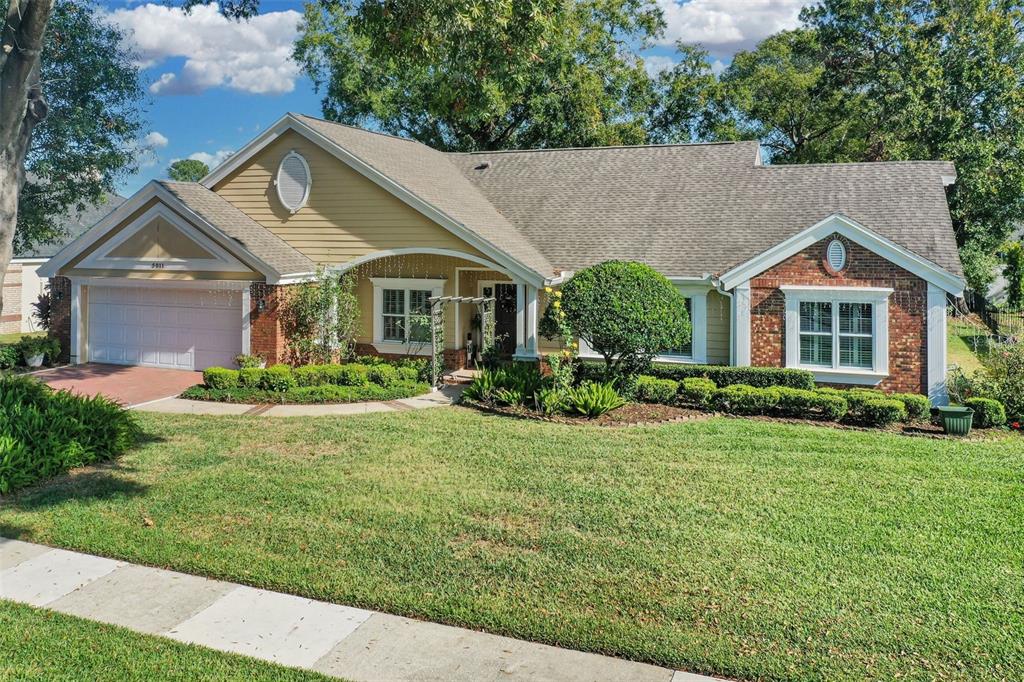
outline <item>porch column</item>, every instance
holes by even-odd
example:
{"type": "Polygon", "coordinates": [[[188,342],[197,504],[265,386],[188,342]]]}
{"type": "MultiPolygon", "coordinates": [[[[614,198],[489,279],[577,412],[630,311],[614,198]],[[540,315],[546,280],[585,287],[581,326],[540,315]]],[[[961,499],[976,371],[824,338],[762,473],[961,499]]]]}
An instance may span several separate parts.
{"type": "Polygon", "coordinates": [[[80,282],[75,279],[71,279],[71,294],[70,309],[71,313],[70,328],[70,364],[78,364],[85,361],[85,358],[81,357],[82,344],[82,311],[81,298],[82,286],[80,282]]]}
{"type": "Polygon", "coordinates": [[[538,349],[537,329],[538,327],[538,288],[531,285],[526,285],[526,354],[532,356],[536,356],[538,349]]]}
{"type": "Polygon", "coordinates": [[[526,323],[527,313],[525,283],[516,283],[516,344],[514,355],[516,358],[526,356],[526,323]]]}

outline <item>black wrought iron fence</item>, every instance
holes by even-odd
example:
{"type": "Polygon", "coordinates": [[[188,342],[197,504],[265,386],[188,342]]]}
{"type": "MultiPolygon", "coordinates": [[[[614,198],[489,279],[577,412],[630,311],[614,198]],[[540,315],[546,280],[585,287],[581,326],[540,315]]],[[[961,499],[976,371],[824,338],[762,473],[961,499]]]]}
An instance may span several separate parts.
{"type": "Polygon", "coordinates": [[[969,290],[964,293],[968,309],[977,316],[990,330],[993,334],[1003,339],[1024,337],[1024,309],[1020,308],[1013,309],[996,306],[979,293],[969,290]]]}

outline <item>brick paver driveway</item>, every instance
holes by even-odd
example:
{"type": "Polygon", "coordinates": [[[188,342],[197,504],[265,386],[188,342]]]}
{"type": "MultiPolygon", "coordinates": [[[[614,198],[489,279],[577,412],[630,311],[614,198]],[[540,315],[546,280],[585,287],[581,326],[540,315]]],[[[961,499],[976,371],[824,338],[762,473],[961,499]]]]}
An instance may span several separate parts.
{"type": "Polygon", "coordinates": [[[128,406],[132,406],[177,395],[187,387],[202,382],[202,373],[198,372],[134,366],[123,366],[90,363],[86,364],[63,367],[37,374],[37,378],[56,389],[69,389],[78,394],[89,395],[102,394],[128,406]]]}

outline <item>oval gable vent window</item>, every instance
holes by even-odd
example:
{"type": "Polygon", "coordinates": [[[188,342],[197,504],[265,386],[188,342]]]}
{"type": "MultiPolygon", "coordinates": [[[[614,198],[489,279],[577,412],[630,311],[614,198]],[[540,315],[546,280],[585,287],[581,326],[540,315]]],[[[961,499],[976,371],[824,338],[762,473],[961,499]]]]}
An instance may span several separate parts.
{"type": "Polygon", "coordinates": [[[839,272],[846,266],[847,254],[845,246],[840,240],[835,239],[828,245],[827,252],[827,259],[830,269],[834,272],[839,272]]]}
{"type": "Polygon", "coordinates": [[[306,160],[299,154],[292,151],[283,158],[278,169],[276,184],[279,198],[282,204],[293,213],[302,208],[308,199],[311,185],[311,174],[306,160]]]}

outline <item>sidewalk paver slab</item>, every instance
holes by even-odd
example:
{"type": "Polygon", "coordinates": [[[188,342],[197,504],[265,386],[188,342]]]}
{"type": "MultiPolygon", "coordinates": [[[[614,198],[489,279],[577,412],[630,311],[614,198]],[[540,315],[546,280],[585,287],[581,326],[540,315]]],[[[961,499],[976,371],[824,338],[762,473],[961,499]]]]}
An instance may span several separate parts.
{"type": "Polygon", "coordinates": [[[43,554],[53,550],[52,548],[35,544],[4,538],[0,538],[0,571],[11,568],[27,560],[43,554]]]}
{"type": "Polygon", "coordinates": [[[252,409],[252,405],[189,400],[177,398],[169,398],[141,405],[133,409],[138,411],[177,414],[223,415],[238,415],[243,414],[252,409]]]}
{"type": "Polygon", "coordinates": [[[371,616],[371,612],[242,586],[229,592],[205,609],[167,632],[167,636],[177,640],[241,654],[290,666],[310,667],[371,616]]]}
{"type": "Polygon", "coordinates": [[[325,404],[311,405],[294,404],[276,405],[259,416],[274,416],[278,417],[299,416],[332,416],[365,414],[379,412],[390,412],[395,410],[383,402],[366,402],[360,403],[325,404]]]}
{"type": "Polygon", "coordinates": [[[380,680],[382,670],[388,670],[387,679],[391,682],[443,682],[528,681],[589,682],[600,680],[616,680],[622,682],[670,682],[674,671],[655,666],[537,644],[489,634],[383,614],[375,614],[350,636],[343,640],[313,667],[317,671],[357,682],[380,680]]]}
{"type": "Polygon", "coordinates": [[[219,598],[234,589],[235,585],[165,570],[133,565],[126,565],[53,602],[49,608],[73,615],[118,625],[149,634],[161,634],[206,608],[219,598]]]}
{"type": "Polygon", "coordinates": [[[114,560],[56,549],[39,555],[0,572],[0,597],[29,604],[33,606],[44,606],[99,578],[126,564],[114,560]]]}

